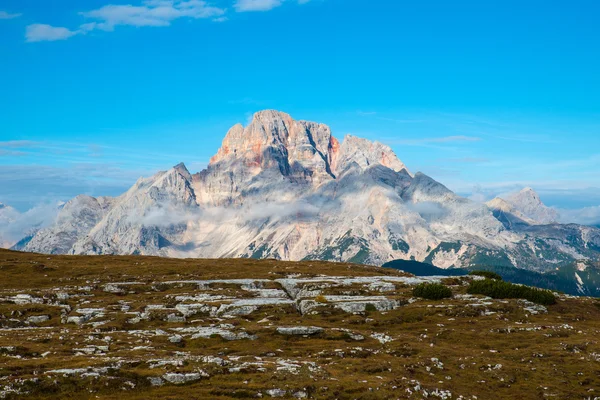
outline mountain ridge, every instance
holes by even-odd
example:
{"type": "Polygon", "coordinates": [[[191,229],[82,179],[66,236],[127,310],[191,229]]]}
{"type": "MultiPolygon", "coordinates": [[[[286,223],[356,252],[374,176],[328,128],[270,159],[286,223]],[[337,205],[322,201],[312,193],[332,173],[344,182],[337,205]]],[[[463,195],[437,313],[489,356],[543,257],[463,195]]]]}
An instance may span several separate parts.
{"type": "Polygon", "coordinates": [[[37,233],[25,247],[27,251],[67,254],[141,254],[180,257],[222,258],[227,257],[272,258],[287,260],[318,259],[380,265],[396,259],[423,261],[442,268],[467,267],[484,263],[545,271],[582,260],[595,259],[600,253],[600,230],[588,226],[551,224],[552,216],[533,190],[526,190],[519,196],[483,205],[458,196],[442,184],[420,172],[411,173],[389,146],[348,135],[340,143],[325,124],[294,120],[289,114],[271,110],[256,113],[247,127],[237,123],[227,133],[220,148],[203,171],[191,175],[183,163],[148,178],[140,178],[125,194],[106,201],[107,207],[101,210],[93,203],[80,205],[86,211],[68,206],[62,218],[66,225],[56,224],[37,233]],[[74,240],[69,249],[55,243],[66,233],[72,233],[67,244],[74,240]]]}

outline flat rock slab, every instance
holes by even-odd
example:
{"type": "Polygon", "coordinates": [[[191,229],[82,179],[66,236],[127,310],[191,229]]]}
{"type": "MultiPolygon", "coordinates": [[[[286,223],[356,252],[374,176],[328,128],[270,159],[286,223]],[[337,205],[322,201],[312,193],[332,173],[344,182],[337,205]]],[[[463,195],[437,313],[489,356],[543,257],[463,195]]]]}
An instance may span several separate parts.
{"type": "Polygon", "coordinates": [[[297,335],[301,336],[308,335],[313,335],[324,332],[323,328],[311,326],[296,326],[294,327],[279,327],[276,329],[277,333],[284,335],[297,335]]]}

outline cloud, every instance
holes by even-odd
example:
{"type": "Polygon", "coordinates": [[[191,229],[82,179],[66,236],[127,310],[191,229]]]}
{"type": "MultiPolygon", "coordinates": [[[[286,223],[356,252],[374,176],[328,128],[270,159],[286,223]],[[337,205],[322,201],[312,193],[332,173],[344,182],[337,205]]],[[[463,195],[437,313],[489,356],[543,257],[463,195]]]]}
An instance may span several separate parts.
{"type": "Polygon", "coordinates": [[[167,228],[199,222],[206,223],[222,224],[232,222],[243,225],[248,223],[262,225],[267,221],[271,224],[284,220],[305,221],[315,217],[319,212],[319,208],[305,201],[299,201],[294,203],[264,202],[245,205],[239,208],[211,207],[207,208],[191,207],[166,202],[158,204],[142,216],[128,215],[128,222],[132,224],[138,224],[145,227],[167,228]]]}
{"type": "MultiPolygon", "coordinates": [[[[227,21],[226,9],[209,5],[208,1],[200,0],[144,0],[139,5],[125,4],[108,4],[93,10],[80,12],[79,14],[90,21],[79,25],[78,29],[74,30],[63,27],[56,27],[44,24],[33,24],[26,27],[26,42],[32,42],[64,40],[79,34],[86,34],[95,30],[112,31],[118,26],[151,27],[163,27],[170,26],[173,21],[181,18],[202,19],[210,19],[214,22],[219,23],[227,21]]],[[[258,11],[267,11],[282,5],[285,0],[235,0],[233,7],[237,12],[258,11]]],[[[306,4],[312,0],[296,0],[297,4],[306,4]]]]}
{"type": "Polygon", "coordinates": [[[482,157],[463,157],[461,158],[454,158],[442,159],[439,161],[446,161],[454,163],[458,163],[477,164],[490,162],[490,159],[482,157]]]}
{"type": "Polygon", "coordinates": [[[600,225],[600,206],[595,206],[593,207],[586,207],[579,209],[556,209],[559,213],[559,222],[564,223],[575,223],[585,225],[600,225]]]}
{"type": "Polygon", "coordinates": [[[25,156],[27,153],[20,151],[9,150],[1,149],[0,147],[0,156],[25,156]]]}
{"type": "Polygon", "coordinates": [[[237,0],[234,7],[237,12],[268,11],[282,5],[282,0],[237,0]]]}
{"type": "Polygon", "coordinates": [[[5,19],[12,19],[20,17],[23,14],[17,13],[11,14],[5,11],[0,10],[0,20],[5,19]]]}
{"type": "Polygon", "coordinates": [[[37,230],[50,225],[54,222],[59,211],[61,203],[43,203],[33,207],[24,213],[13,212],[6,218],[1,218],[5,216],[0,213],[0,244],[4,243],[8,248],[20,240],[37,230]]]}
{"type": "Polygon", "coordinates": [[[7,148],[15,148],[34,147],[36,146],[40,143],[34,141],[24,140],[16,140],[12,141],[0,141],[0,147],[7,148]]]}
{"type": "Polygon", "coordinates": [[[148,175],[151,171],[132,168],[126,169],[106,163],[83,163],[79,164],[71,164],[65,167],[56,167],[37,165],[3,165],[0,169],[0,202],[10,205],[20,210],[25,210],[41,203],[54,203],[68,200],[80,194],[87,194],[93,196],[115,196],[121,194],[131,187],[140,176],[148,175]]]}
{"type": "Polygon", "coordinates": [[[62,27],[55,27],[44,24],[37,24],[29,25],[26,29],[26,42],[32,42],[64,40],[79,34],[86,34],[94,30],[113,31],[116,26],[155,27],[162,27],[169,26],[175,19],[186,18],[198,19],[205,18],[212,18],[221,23],[226,10],[211,6],[206,1],[200,0],[145,0],[139,6],[129,5],[119,5],[109,4],[100,8],[79,13],[84,17],[93,21],[81,24],[77,30],[72,30],[62,27]]]}
{"type": "Polygon", "coordinates": [[[148,0],[143,2],[141,6],[127,5],[116,5],[110,4],[94,10],[80,13],[84,17],[95,20],[94,22],[83,24],[80,28],[84,31],[89,31],[97,29],[108,31],[112,31],[116,26],[125,25],[140,27],[150,26],[151,27],[160,27],[169,26],[174,20],[186,17],[195,19],[210,18],[217,18],[225,14],[225,10],[217,7],[210,6],[206,1],[198,0],[148,0]]]}
{"type": "Polygon", "coordinates": [[[420,214],[422,218],[430,222],[442,218],[448,214],[448,210],[444,208],[442,204],[434,202],[424,201],[426,202],[412,203],[407,203],[408,208],[420,214]]]}
{"type": "Polygon", "coordinates": [[[26,27],[26,32],[25,36],[27,42],[54,41],[61,40],[65,40],[79,33],[78,31],[72,31],[66,28],[62,27],[54,27],[50,25],[42,24],[33,24],[26,27]]]}
{"type": "Polygon", "coordinates": [[[409,139],[403,140],[399,140],[397,143],[399,144],[421,146],[419,145],[437,144],[444,143],[469,142],[477,142],[482,140],[478,137],[459,135],[455,136],[451,136],[432,138],[409,139]]]}
{"type": "MultiPolygon", "coordinates": [[[[237,0],[234,4],[234,9],[238,12],[245,12],[268,11],[273,9],[282,5],[285,0],[237,0]]],[[[312,0],[297,0],[297,3],[301,5],[309,3],[312,0]]]]}

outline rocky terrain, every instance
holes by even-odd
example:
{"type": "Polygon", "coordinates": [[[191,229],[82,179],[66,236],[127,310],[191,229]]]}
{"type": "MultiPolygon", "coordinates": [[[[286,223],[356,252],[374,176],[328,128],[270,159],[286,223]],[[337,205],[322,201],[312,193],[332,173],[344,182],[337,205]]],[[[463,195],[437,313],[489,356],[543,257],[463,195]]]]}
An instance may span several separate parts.
{"type": "Polygon", "coordinates": [[[411,173],[388,146],[351,136],[338,141],[326,125],[295,120],[285,113],[270,110],[257,113],[248,126],[236,125],[227,133],[220,148],[205,170],[193,175],[182,164],[149,178],[142,178],[127,192],[116,198],[95,198],[79,196],[63,205],[54,224],[21,241],[15,249],[52,254],[137,254],[182,257],[224,258],[233,257],[344,261],[377,265],[397,259],[423,261],[441,268],[477,267],[483,265],[512,267],[543,272],[575,263],[598,260],[600,256],[600,229],[585,226],[556,224],[555,212],[544,205],[533,190],[527,189],[507,199],[496,199],[486,205],[462,198],[423,173],[411,173]]]}
{"type": "Polygon", "coordinates": [[[391,269],[309,261],[296,263],[273,260],[204,260],[109,256],[47,256],[1,250],[0,259],[0,398],[189,399],[271,398],[360,399],[515,399],[593,399],[600,395],[600,357],[599,330],[600,304],[596,299],[558,295],[555,305],[543,306],[519,299],[501,300],[466,294],[466,284],[482,277],[416,277],[391,269]],[[420,282],[441,282],[452,291],[452,298],[434,301],[413,296],[412,289],[420,282]]]}

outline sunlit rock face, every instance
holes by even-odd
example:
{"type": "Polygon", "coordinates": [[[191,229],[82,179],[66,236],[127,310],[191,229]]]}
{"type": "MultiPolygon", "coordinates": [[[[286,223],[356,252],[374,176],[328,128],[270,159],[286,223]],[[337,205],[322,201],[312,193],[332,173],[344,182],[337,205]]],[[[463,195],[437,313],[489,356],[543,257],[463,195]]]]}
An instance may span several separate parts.
{"type": "Polygon", "coordinates": [[[597,229],[572,225],[547,224],[556,220],[552,210],[544,206],[533,191],[525,190],[513,198],[480,204],[458,196],[440,183],[421,173],[412,174],[387,145],[351,136],[336,140],[328,126],[316,122],[297,121],[284,112],[268,110],[256,113],[248,126],[235,125],[227,132],[220,148],[203,171],[193,175],[181,164],[148,178],[142,178],[127,192],[115,199],[79,197],[67,204],[54,225],[36,234],[26,247],[28,251],[77,254],[142,254],[181,257],[247,257],[291,260],[316,259],[373,264],[379,265],[394,259],[416,259],[444,268],[489,264],[544,270],[577,260],[597,259],[600,254],[600,235],[597,229]]]}

